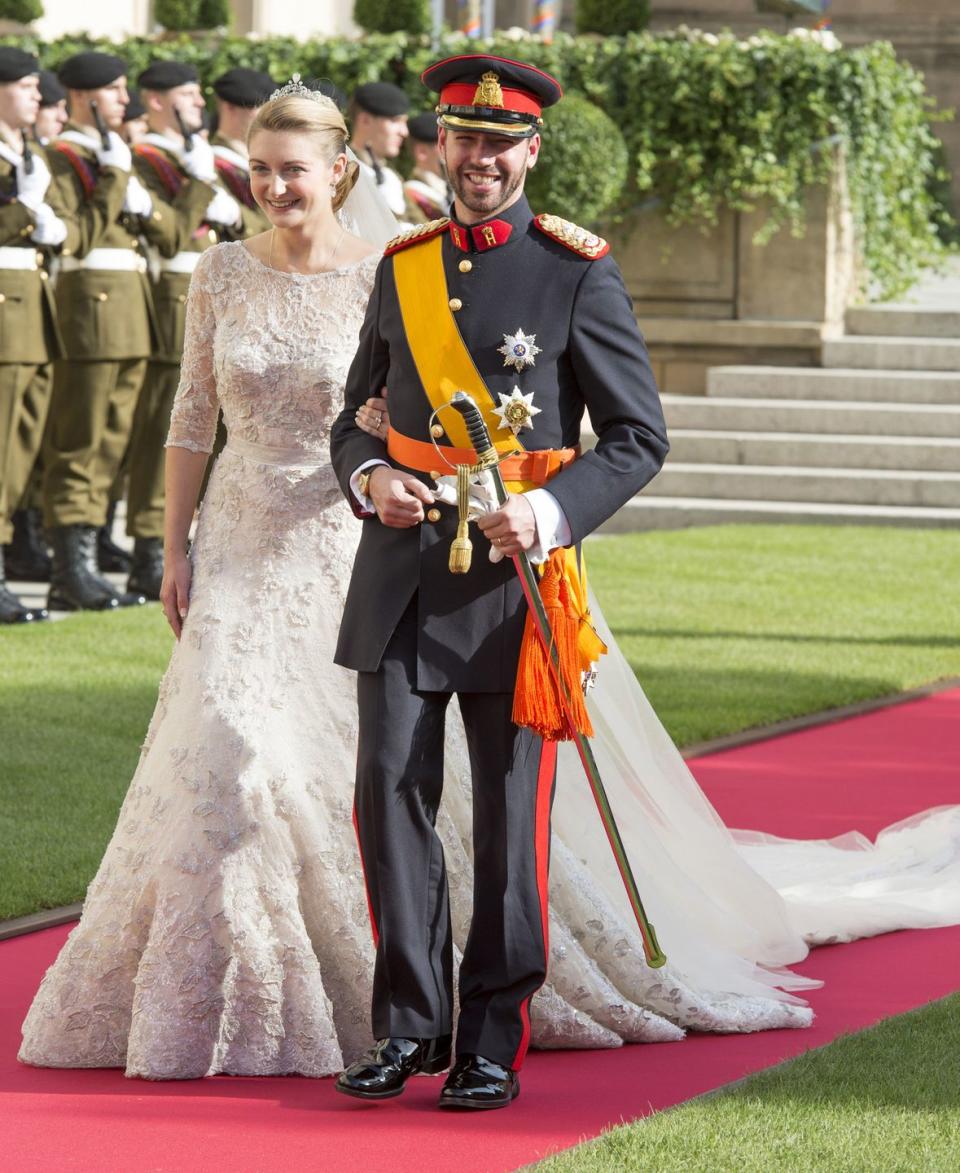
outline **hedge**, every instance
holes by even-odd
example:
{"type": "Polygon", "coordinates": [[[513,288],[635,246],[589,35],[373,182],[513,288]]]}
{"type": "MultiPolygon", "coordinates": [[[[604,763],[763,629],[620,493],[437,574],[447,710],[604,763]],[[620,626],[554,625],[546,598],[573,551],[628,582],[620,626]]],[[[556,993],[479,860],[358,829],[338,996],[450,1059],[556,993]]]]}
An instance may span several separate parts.
{"type": "MultiPolygon", "coordinates": [[[[829,178],[834,153],[823,145],[836,141],[845,147],[853,212],[871,288],[889,297],[903,291],[921,269],[942,257],[949,217],[931,193],[940,172],[931,120],[937,116],[920,75],[882,40],[854,49],[839,48],[829,34],[759,34],[746,40],[681,29],[665,35],[642,33],[606,38],[558,34],[550,44],[523,34],[500,34],[490,42],[467,41],[459,34],[447,34],[433,47],[428,38],[401,33],[298,42],[290,38],[131,39],[121,45],[74,37],[43,45],[30,38],[5,38],[38,52],[51,68],[82,48],[99,47],[126,57],[133,78],[156,56],[195,62],[207,88],[218,74],[235,64],[251,65],[283,81],[296,71],[309,78],[328,78],[349,94],[359,83],[379,79],[392,81],[410,93],[415,109],[429,109],[432,99],[418,80],[426,64],[445,54],[482,50],[523,59],[558,76],[567,90],[581,92],[619,124],[629,152],[630,177],[619,214],[644,199],[658,197],[672,223],[710,226],[723,208],[751,210],[762,201],[771,212],[763,234],[768,236],[783,226],[802,232],[805,187],[829,178]]],[[[582,177],[570,175],[570,205],[582,177]]]]}

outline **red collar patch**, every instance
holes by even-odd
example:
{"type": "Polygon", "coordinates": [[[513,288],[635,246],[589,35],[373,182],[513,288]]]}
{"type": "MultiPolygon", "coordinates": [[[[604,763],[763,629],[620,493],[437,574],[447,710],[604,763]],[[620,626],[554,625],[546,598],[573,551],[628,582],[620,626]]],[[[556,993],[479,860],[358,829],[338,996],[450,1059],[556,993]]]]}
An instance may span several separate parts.
{"type": "Polygon", "coordinates": [[[508,222],[498,219],[479,226],[464,227],[451,221],[449,227],[450,235],[456,247],[462,252],[479,251],[486,251],[500,246],[506,243],[512,234],[513,226],[508,222]]]}

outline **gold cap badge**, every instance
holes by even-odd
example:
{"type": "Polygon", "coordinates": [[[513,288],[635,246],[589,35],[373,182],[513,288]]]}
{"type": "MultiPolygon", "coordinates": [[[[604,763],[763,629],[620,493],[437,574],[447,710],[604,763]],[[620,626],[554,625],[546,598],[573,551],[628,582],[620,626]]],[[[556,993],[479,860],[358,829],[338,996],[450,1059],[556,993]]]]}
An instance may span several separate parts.
{"type": "Polygon", "coordinates": [[[490,70],[482,75],[473,98],[473,105],[495,108],[504,108],[504,102],[502,90],[499,81],[499,75],[490,70]]]}

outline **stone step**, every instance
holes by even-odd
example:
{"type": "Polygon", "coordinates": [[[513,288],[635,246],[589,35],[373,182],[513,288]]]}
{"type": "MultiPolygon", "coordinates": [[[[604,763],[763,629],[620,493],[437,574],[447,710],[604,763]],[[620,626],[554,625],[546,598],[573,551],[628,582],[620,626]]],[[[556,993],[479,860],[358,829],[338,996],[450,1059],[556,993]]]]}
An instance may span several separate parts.
{"type": "Polygon", "coordinates": [[[948,371],[858,370],[854,369],[800,368],[769,366],[718,366],[708,370],[707,395],[723,397],[785,399],[833,399],[845,401],[876,401],[960,404],[960,375],[948,371]]]}
{"type": "Polygon", "coordinates": [[[711,462],[735,465],[772,465],[856,469],[941,471],[950,472],[960,470],[960,439],[950,439],[810,433],[789,433],[767,434],[750,431],[724,431],[674,428],[670,433],[671,450],[668,460],[689,463],[711,462]]]}
{"type": "Polygon", "coordinates": [[[872,403],[860,402],[711,397],[664,395],[662,400],[668,428],[758,432],[822,433],[868,436],[875,435],[929,437],[960,439],[960,405],[872,403]]]}
{"type": "Polygon", "coordinates": [[[950,340],[933,337],[916,337],[912,338],[846,335],[841,337],[824,339],[822,349],[822,365],[827,368],[888,369],[904,369],[916,371],[960,371],[960,340],[950,340]]]}
{"type": "Polygon", "coordinates": [[[655,497],[646,490],[628,503],[600,528],[600,534],[616,534],[726,523],[888,525],[918,528],[960,527],[960,509],[941,509],[920,507],[832,504],[796,501],[766,501],[688,497],[655,497]]]}
{"type": "Polygon", "coordinates": [[[909,506],[960,509],[960,473],[781,466],[697,464],[669,460],[645,491],[646,496],[713,498],[893,506],[909,506]]]}
{"type": "Polygon", "coordinates": [[[845,313],[845,329],[847,334],[873,336],[960,339],[960,309],[896,306],[877,306],[851,307],[845,313]]]}

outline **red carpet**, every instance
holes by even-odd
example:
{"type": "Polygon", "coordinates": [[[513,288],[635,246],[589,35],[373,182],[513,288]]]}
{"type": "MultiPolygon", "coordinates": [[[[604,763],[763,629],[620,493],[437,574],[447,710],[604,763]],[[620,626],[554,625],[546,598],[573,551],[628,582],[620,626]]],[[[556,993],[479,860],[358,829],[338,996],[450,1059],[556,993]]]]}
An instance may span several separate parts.
{"type": "MultiPolygon", "coordinates": [[[[425,1078],[413,1081],[403,1098],[387,1105],[366,1107],[336,1096],[329,1081],[230,1078],[161,1084],[125,1080],[117,1071],[53,1071],[24,1068],[15,1062],[20,1022],[39,979],[68,930],[61,927],[0,944],[0,1150],[5,1168],[17,1173],[81,1170],[85,1173],[132,1173],[136,1170],[193,1173],[219,1167],[242,1173],[303,1169],[350,1173],[384,1166],[435,1173],[510,1170],[597,1133],[609,1125],[676,1103],[948,993],[960,985],[960,928],[897,934],[815,952],[802,970],[827,982],[810,996],[818,1017],[813,1029],[731,1037],[697,1036],[678,1044],[625,1048],[616,1052],[532,1053],[524,1071],[522,1096],[509,1110],[475,1117],[440,1115],[433,1106],[440,1082],[425,1078]]],[[[914,811],[960,800],[960,689],[840,723],[714,755],[692,765],[727,821],[789,835],[824,836],[855,828],[869,833],[914,811]]]]}

